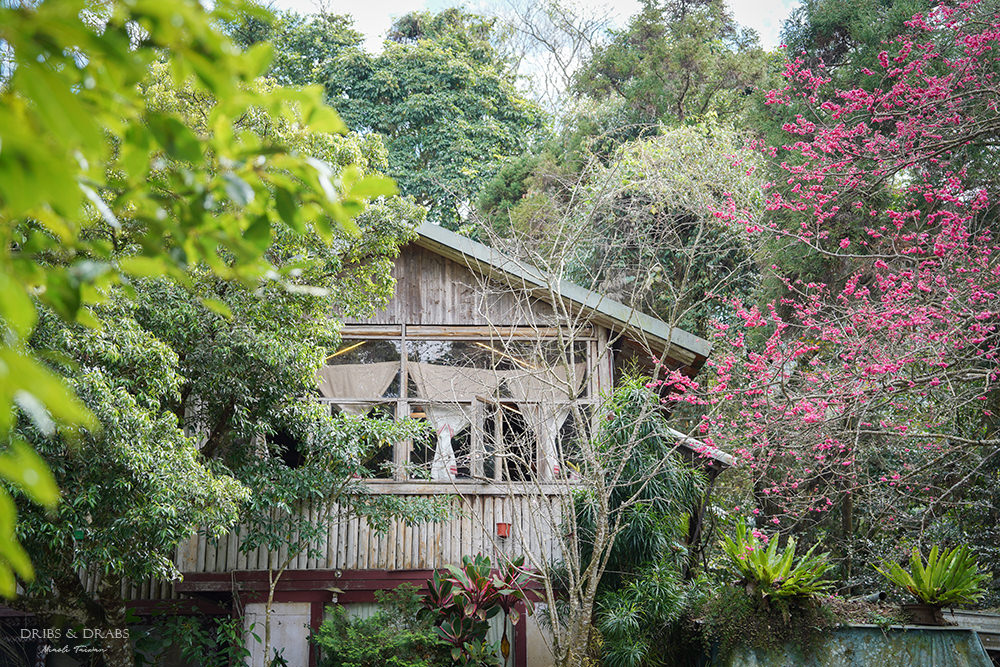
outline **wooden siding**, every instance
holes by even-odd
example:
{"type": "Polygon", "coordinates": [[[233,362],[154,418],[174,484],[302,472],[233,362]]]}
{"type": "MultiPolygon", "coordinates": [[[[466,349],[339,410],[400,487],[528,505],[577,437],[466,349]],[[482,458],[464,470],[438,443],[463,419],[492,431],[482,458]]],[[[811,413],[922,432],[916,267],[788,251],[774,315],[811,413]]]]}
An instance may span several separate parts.
{"type": "MultiPolygon", "coordinates": [[[[313,545],[318,556],[300,555],[288,569],[395,570],[435,569],[460,562],[463,555],[485,554],[497,561],[525,554],[538,565],[547,564],[559,556],[559,545],[552,537],[552,527],[558,518],[562,503],[561,495],[515,495],[482,493],[450,497],[451,519],[440,522],[427,522],[410,525],[397,519],[383,532],[374,531],[366,521],[336,506],[330,512],[329,531],[313,545]],[[497,538],[495,526],[498,522],[512,523],[510,538],[497,538]]],[[[239,531],[236,530],[216,541],[199,534],[178,546],[176,565],[181,572],[190,573],[227,572],[266,569],[287,554],[270,554],[262,548],[246,554],[239,551],[239,531]]],[[[315,518],[323,514],[311,508],[307,510],[315,518]]],[[[428,497],[410,495],[402,498],[428,497]]]]}
{"type": "MultiPolygon", "coordinates": [[[[164,581],[154,577],[148,577],[138,581],[122,581],[119,591],[123,600],[180,600],[181,596],[175,589],[174,582],[164,581]]],[[[102,587],[101,567],[96,566],[88,570],[79,571],[79,575],[85,589],[91,593],[97,593],[102,587]]]]}
{"type": "Polygon", "coordinates": [[[370,319],[346,319],[345,324],[473,325],[514,326],[532,325],[549,326],[555,322],[550,304],[529,297],[504,285],[497,284],[487,288],[482,278],[465,266],[414,244],[404,247],[395,263],[392,275],[396,282],[394,294],[385,308],[370,319]]]}

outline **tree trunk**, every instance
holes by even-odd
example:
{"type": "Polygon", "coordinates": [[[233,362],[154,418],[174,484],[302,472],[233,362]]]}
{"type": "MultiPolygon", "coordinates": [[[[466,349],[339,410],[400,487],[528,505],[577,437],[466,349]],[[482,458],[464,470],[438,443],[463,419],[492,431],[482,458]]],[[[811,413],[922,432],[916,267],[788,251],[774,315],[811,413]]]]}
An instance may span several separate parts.
{"type": "Polygon", "coordinates": [[[108,627],[101,629],[109,634],[99,641],[99,647],[103,652],[104,664],[108,667],[134,667],[134,653],[131,642],[127,633],[127,627],[108,627]]]}
{"type": "Polygon", "coordinates": [[[268,569],[269,583],[268,596],[265,605],[264,652],[264,665],[270,665],[271,639],[271,615],[275,590],[277,582],[273,569],[268,569]]]}
{"type": "Polygon", "coordinates": [[[107,667],[134,667],[135,659],[126,618],[126,607],[121,595],[121,578],[108,578],[102,580],[97,592],[97,596],[101,611],[98,617],[92,617],[91,626],[98,634],[98,647],[103,651],[102,656],[107,667]]]}
{"type": "MultiPolygon", "coordinates": [[[[850,582],[852,578],[852,573],[853,557],[852,548],[854,528],[853,515],[853,496],[851,489],[847,489],[844,495],[842,506],[842,527],[844,550],[844,580],[850,582]]],[[[849,587],[846,591],[849,595],[854,587],[849,587]]]]}

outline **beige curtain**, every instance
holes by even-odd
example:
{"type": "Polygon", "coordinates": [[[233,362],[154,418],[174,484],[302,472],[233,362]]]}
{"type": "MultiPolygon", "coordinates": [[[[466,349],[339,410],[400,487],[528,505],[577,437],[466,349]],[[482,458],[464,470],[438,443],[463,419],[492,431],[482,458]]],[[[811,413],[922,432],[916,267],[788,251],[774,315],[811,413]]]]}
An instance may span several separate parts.
{"type": "Polygon", "coordinates": [[[493,396],[502,378],[493,370],[449,366],[410,361],[406,367],[416,386],[418,397],[436,402],[426,404],[425,409],[428,419],[437,434],[437,442],[431,466],[431,480],[440,480],[452,479],[457,474],[457,460],[452,444],[453,437],[468,427],[472,419],[470,403],[479,395],[493,396]]]}
{"type": "Polygon", "coordinates": [[[567,367],[563,366],[538,370],[506,371],[505,385],[534,432],[538,448],[538,474],[542,481],[552,480],[560,471],[557,447],[558,434],[571,410],[565,402],[579,395],[586,374],[586,364],[581,363],[572,367],[572,376],[568,378],[567,367]]]}
{"type": "Polygon", "coordinates": [[[335,402],[345,414],[360,415],[367,413],[388,388],[399,371],[400,365],[399,361],[364,364],[349,364],[327,365],[321,368],[317,374],[318,387],[324,397],[334,399],[374,399],[363,403],[343,403],[335,402]]]}

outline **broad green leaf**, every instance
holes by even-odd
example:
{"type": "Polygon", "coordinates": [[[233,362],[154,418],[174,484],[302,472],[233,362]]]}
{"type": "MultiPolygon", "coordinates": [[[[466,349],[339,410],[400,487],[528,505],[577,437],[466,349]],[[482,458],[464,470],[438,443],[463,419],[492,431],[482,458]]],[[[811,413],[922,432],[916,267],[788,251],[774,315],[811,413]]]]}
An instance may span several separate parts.
{"type": "Polygon", "coordinates": [[[44,367],[36,360],[18,351],[8,348],[0,347],[0,385],[13,392],[19,390],[29,393],[39,400],[55,419],[63,423],[91,428],[97,426],[94,417],[72,392],[62,379],[44,367]]]}
{"type": "Polygon", "coordinates": [[[165,261],[162,257],[133,256],[121,258],[118,262],[121,271],[127,274],[139,277],[150,278],[164,275],[169,270],[165,261]]]}
{"type": "Polygon", "coordinates": [[[390,196],[398,194],[398,188],[394,180],[390,178],[382,176],[366,176],[356,183],[350,190],[348,194],[352,197],[358,199],[368,199],[380,196],[390,196]]]}
{"type": "Polygon", "coordinates": [[[202,150],[201,143],[190,129],[175,117],[159,113],[151,113],[148,118],[147,123],[151,133],[159,144],[170,157],[189,162],[198,162],[202,157],[202,150]]]}
{"type": "Polygon", "coordinates": [[[12,570],[5,558],[0,561],[0,595],[8,599],[12,599],[16,597],[16,581],[12,570]]]}
{"type": "Polygon", "coordinates": [[[36,113],[47,131],[59,136],[75,139],[90,149],[103,145],[103,138],[100,130],[93,118],[81,103],[79,96],[72,91],[70,81],[50,69],[46,64],[41,63],[25,64],[15,70],[13,86],[32,99],[36,113]]]}
{"type": "Polygon", "coordinates": [[[283,187],[277,187],[275,190],[275,207],[281,219],[289,228],[301,233],[305,232],[303,224],[293,197],[289,191],[283,187]]]}
{"type": "Polygon", "coordinates": [[[53,268],[48,271],[46,278],[46,288],[41,297],[63,318],[70,321],[74,320],[81,304],[81,298],[79,282],[62,269],[53,268]]]}
{"type": "Polygon", "coordinates": [[[10,447],[0,455],[0,476],[21,489],[35,502],[49,508],[53,508],[59,500],[59,490],[52,474],[45,462],[30,445],[18,438],[13,438],[10,447]]]}
{"type": "MultiPolygon", "coordinates": [[[[15,572],[25,580],[33,579],[33,570],[28,556],[16,539],[15,534],[16,516],[17,512],[12,498],[6,489],[0,488],[0,538],[6,538],[0,540],[0,560],[5,560],[15,572]]],[[[14,592],[4,591],[5,596],[11,597],[14,592]]]]}
{"type": "MultiPolygon", "coordinates": [[[[63,242],[69,242],[74,238],[76,231],[73,224],[64,217],[56,213],[52,208],[46,207],[37,207],[32,212],[32,217],[40,222],[43,226],[54,234],[63,242]]],[[[74,188],[67,188],[67,192],[73,192],[74,188]]],[[[0,182],[3,181],[2,174],[0,174],[0,182]]]]}
{"type": "Polygon", "coordinates": [[[254,78],[265,75],[274,57],[274,50],[272,45],[268,42],[259,42],[243,52],[243,60],[246,68],[246,72],[249,76],[254,78]]]}
{"type": "Polygon", "coordinates": [[[202,298],[201,300],[202,304],[210,310],[228,319],[232,319],[232,312],[228,305],[219,300],[210,298],[202,298]]]}
{"type": "Polygon", "coordinates": [[[261,215],[256,217],[249,227],[244,233],[244,239],[251,245],[262,253],[270,244],[272,239],[272,230],[269,218],[265,215],[261,215]]]}
{"type": "Polygon", "coordinates": [[[324,104],[318,104],[313,108],[312,113],[305,119],[312,131],[323,132],[338,134],[343,134],[347,132],[347,128],[336,111],[324,104]]]}
{"type": "Polygon", "coordinates": [[[146,126],[139,124],[132,124],[127,129],[120,149],[118,165],[132,180],[139,180],[145,178],[149,168],[150,134],[146,126]]]}
{"type": "Polygon", "coordinates": [[[87,308],[81,308],[77,313],[76,322],[88,328],[98,331],[103,330],[103,324],[99,318],[97,318],[91,310],[87,308]]]}
{"type": "Polygon", "coordinates": [[[11,279],[6,275],[0,273],[0,313],[4,321],[19,338],[26,338],[33,329],[37,320],[37,315],[34,304],[22,286],[11,279]]]}

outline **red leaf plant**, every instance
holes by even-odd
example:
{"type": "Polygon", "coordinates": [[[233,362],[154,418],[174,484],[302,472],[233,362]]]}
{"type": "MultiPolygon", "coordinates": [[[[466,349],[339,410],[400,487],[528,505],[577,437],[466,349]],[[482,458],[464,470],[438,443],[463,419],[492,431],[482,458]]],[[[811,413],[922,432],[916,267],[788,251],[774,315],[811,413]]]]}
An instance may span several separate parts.
{"type": "Polygon", "coordinates": [[[447,574],[437,570],[427,584],[428,592],[424,600],[425,612],[433,617],[439,637],[450,646],[452,659],[458,664],[470,666],[483,664],[496,654],[497,647],[489,645],[485,640],[489,625],[488,620],[503,611],[511,623],[517,624],[520,617],[518,606],[523,605],[530,615],[533,606],[525,591],[535,576],[524,568],[524,558],[520,557],[508,562],[500,569],[493,569],[491,560],[482,554],[474,557],[463,556],[462,566],[447,565],[447,574]]]}

